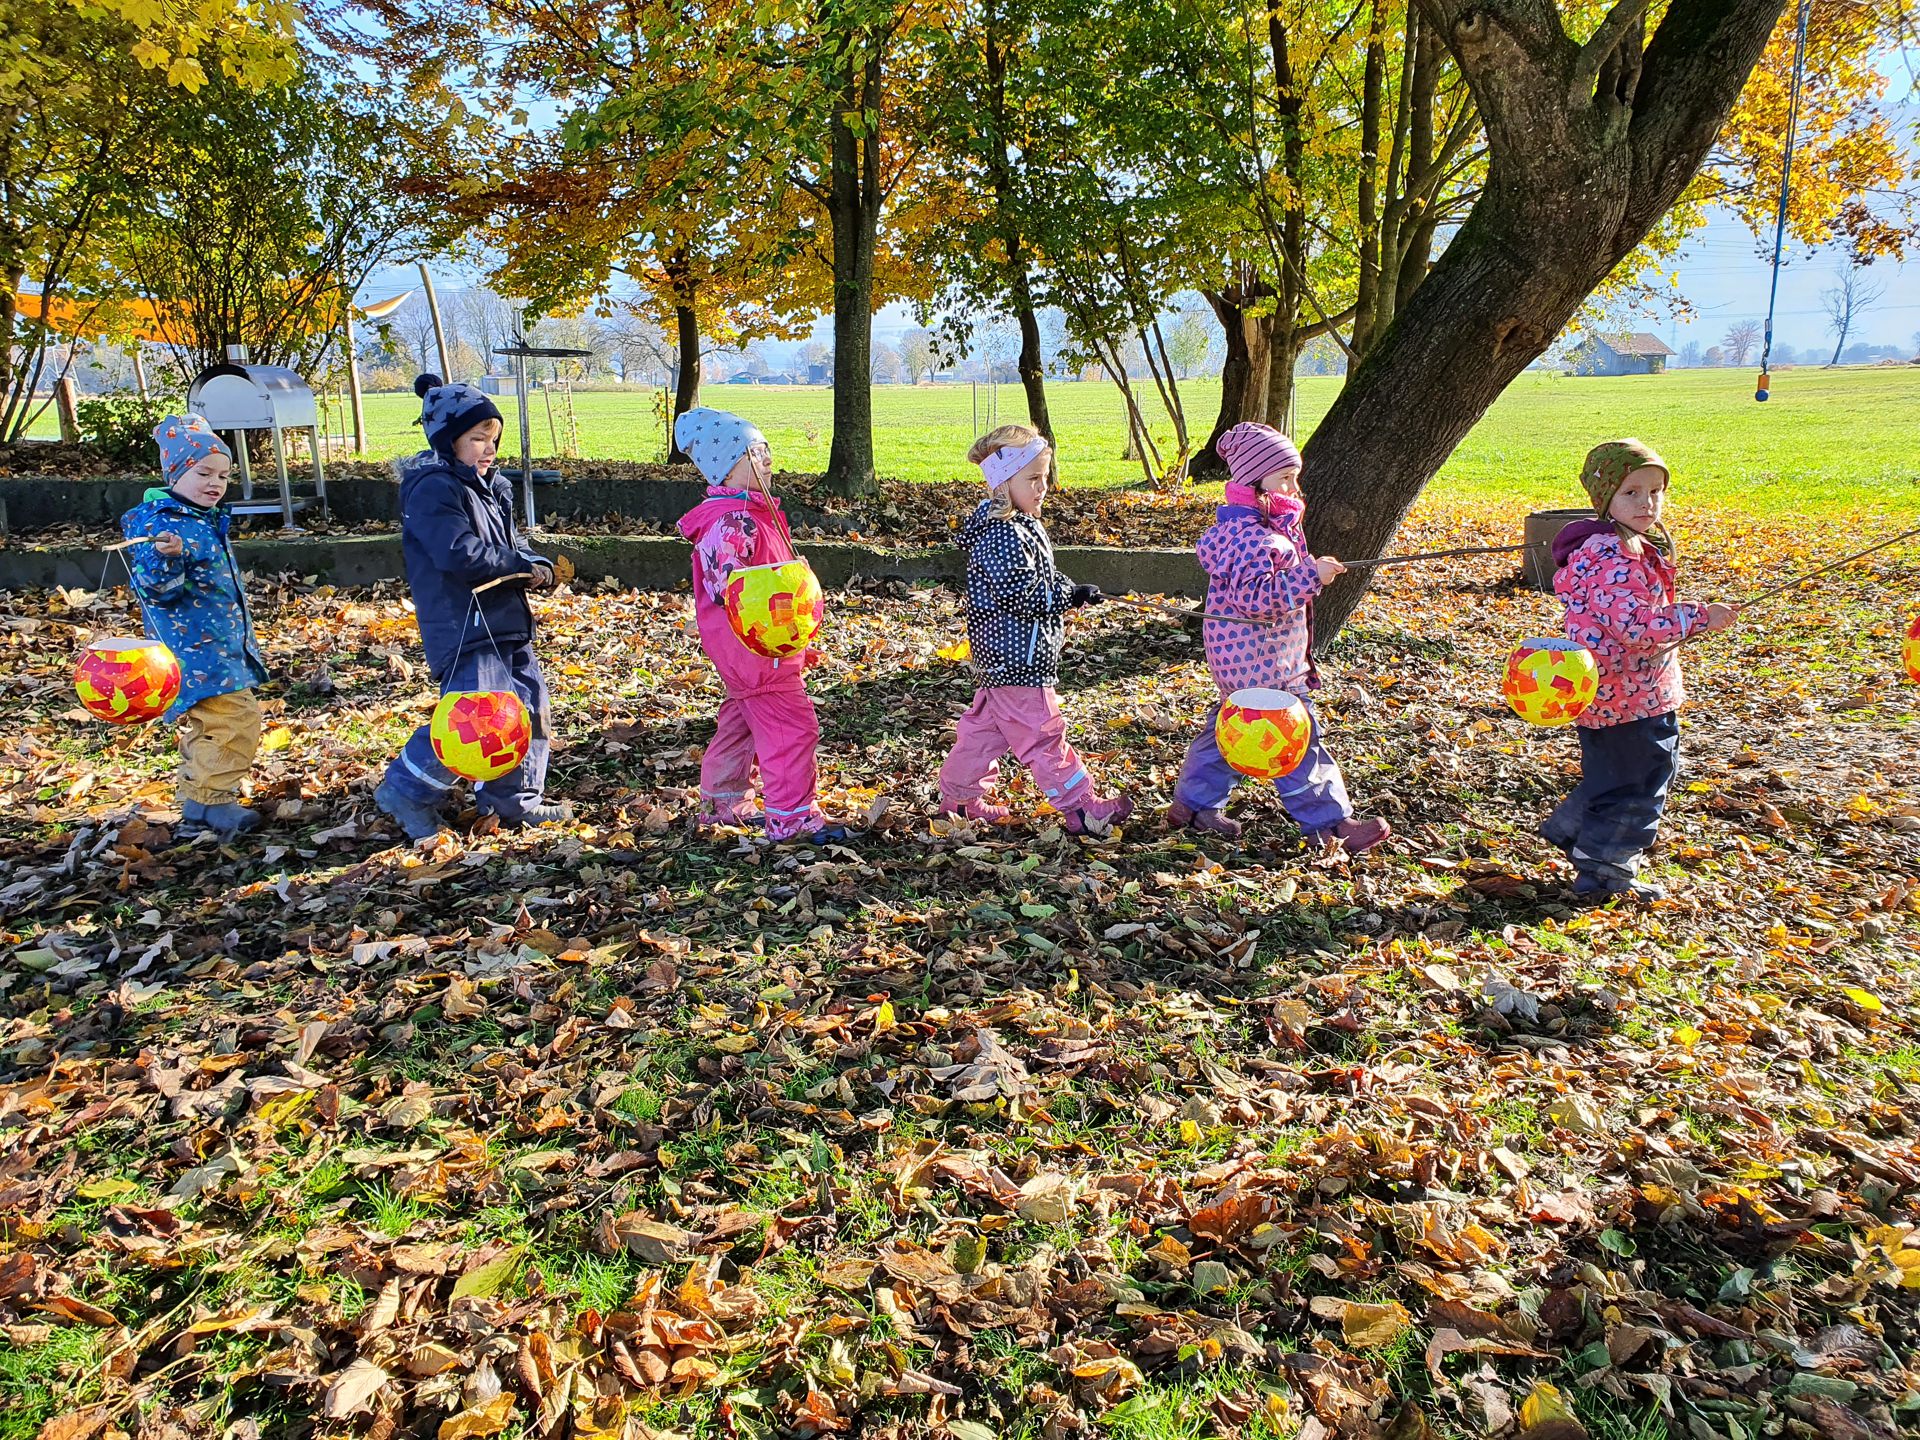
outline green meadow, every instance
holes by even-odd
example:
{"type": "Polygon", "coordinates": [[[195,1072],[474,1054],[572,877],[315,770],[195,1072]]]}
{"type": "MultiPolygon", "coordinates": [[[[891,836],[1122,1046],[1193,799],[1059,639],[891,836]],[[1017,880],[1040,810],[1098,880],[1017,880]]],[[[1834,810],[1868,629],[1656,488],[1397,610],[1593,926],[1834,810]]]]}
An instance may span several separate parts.
{"type": "MultiPolygon", "coordinates": [[[[1791,369],[1777,374],[1770,403],[1753,401],[1753,375],[1745,370],[1699,370],[1644,377],[1598,378],[1531,373],[1516,381],[1449,459],[1431,493],[1435,499],[1534,506],[1577,502],[1574,474],[1585,449],[1600,439],[1632,434],[1652,443],[1673,465],[1676,503],[1722,506],[1764,515],[1778,506],[1827,514],[1863,507],[1905,513],[1920,507],[1920,463],[1913,436],[1920,410],[1920,367],[1791,369]]],[[[971,478],[964,451],[995,405],[1002,421],[1025,418],[1020,388],[955,385],[874,388],[875,457],[881,474],[909,482],[971,478]]],[[[1142,483],[1139,463],[1125,458],[1124,410],[1118,391],[1105,382],[1054,382],[1048,389],[1067,485],[1127,486],[1142,483]]],[[[744,414],[767,432],[782,470],[816,473],[826,466],[832,435],[832,392],[827,388],[720,385],[705,388],[703,402],[744,414]]],[[[578,393],[572,398],[582,457],[646,461],[662,459],[663,431],[653,390],[578,393]]],[[[365,396],[369,456],[380,459],[420,448],[416,399],[408,393],[365,396]]],[[[566,442],[561,399],[536,392],[531,403],[535,457],[562,453],[566,442]]],[[[1203,441],[1218,407],[1219,381],[1202,378],[1179,387],[1190,430],[1203,441]]],[[[1338,379],[1312,376],[1301,381],[1296,429],[1307,436],[1337,395],[1338,379]]],[[[518,426],[510,397],[502,397],[509,418],[502,453],[518,456],[518,426]]],[[[1167,455],[1173,452],[1173,428],[1156,405],[1156,437],[1167,455]]]]}

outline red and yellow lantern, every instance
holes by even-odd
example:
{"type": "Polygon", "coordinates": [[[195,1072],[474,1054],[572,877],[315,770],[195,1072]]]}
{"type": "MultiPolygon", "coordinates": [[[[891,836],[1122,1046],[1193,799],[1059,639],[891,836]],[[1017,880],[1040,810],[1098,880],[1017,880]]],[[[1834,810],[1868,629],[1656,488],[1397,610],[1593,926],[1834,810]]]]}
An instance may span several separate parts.
{"type": "Polygon", "coordinates": [[[1569,724],[1596,699],[1599,682],[1598,667],[1590,650],[1572,641],[1558,638],[1528,638],[1509,654],[1502,683],[1502,695],[1510,707],[1528,723],[1547,728],[1569,724]]]}
{"type": "Polygon", "coordinates": [[[1288,691],[1263,688],[1250,688],[1234,692],[1221,706],[1216,723],[1216,739],[1223,756],[1237,772],[1255,779],[1276,779],[1293,771],[1303,760],[1312,736],[1312,717],[1303,702],[1288,691]]]}
{"type": "Polygon", "coordinates": [[[779,564],[748,567],[732,572],[723,595],[733,633],[752,651],[769,659],[787,659],[804,653],[818,633],[825,617],[822,589],[806,561],[797,559],[779,564]]]}
{"type": "Polygon", "coordinates": [[[527,756],[532,736],[528,713],[519,696],[510,691],[455,691],[444,694],[434,709],[430,723],[430,742],[441,763],[458,776],[476,782],[498,778],[517,768],[527,756]]]}
{"type": "Polygon", "coordinates": [[[180,692],[182,678],[179,663],[169,648],[156,639],[120,637],[92,641],[80,657],[73,676],[76,692],[87,710],[100,719],[119,724],[143,723],[163,716],[180,692]]]}
{"type": "Polygon", "coordinates": [[[1915,684],[1920,685],[1920,615],[1916,615],[1907,630],[1902,649],[1903,660],[1908,678],[1915,684]]]}

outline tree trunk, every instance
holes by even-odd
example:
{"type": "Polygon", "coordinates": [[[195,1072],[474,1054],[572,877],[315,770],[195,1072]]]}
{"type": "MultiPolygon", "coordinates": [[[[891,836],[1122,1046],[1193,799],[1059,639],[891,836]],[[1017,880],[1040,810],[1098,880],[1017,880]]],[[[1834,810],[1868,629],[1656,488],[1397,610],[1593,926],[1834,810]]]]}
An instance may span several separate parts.
{"type": "Polygon", "coordinates": [[[880,112],[881,64],[878,51],[848,71],[844,103],[835,107],[831,127],[830,215],[833,245],[835,346],[832,443],[823,488],[834,494],[853,496],[877,493],[871,423],[871,332],[874,259],[881,188],[879,169],[880,137],[874,128],[857,135],[847,116],[880,112]]]}
{"type": "Polygon", "coordinates": [[[1232,291],[1202,291],[1203,295],[1213,309],[1223,329],[1226,350],[1221,373],[1221,400],[1215,423],[1206,444],[1195,457],[1190,473],[1197,476],[1218,473],[1226,468],[1216,449],[1220,437],[1244,418],[1245,393],[1250,376],[1251,362],[1244,309],[1236,300],[1240,292],[1237,288],[1232,291]]]}
{"type": "MultiPolygon", "coordinates": [[[[673,415],[676,419],[699,405],[702,374],[702,349],[698,316],[692,303],[675,305],[676,348],[675,389],[673,415]]],[[[668,464],[684,464],[692,462],[670,431],[668,464]]]]}
{"type": "MultiPolygon", "coordinates": [[[[1558,10],[1529,0],[1418,0],[1456,57],[1486,125],[1490,156],[1486,187],[1464,226],[1348,383],[1310,441],[1304,478],[1310,539],[1315,552],[1365,559],[1382,553],[1424,486],[1508,384],[1551,343],[1593,288],[1644,237],[1691,180],[1764,48],[1785,0],[1705,0],[1669,8],[1643,52],[1644,4],[1621,0],[1584,46],[1560,32],[1558,10]]],[[[1321,639],[1334,636],[1364,593],[1367,571],[1338,580],[1315,607],[1321,639]]]]}
{"type": "Polygon", "coordinates": [[[1269,347],[1266,422],[1285,433],[1290,432],[1294,424],[1295,369],[1306,338],[1298,325],[1281,325],[1277,317],[1269,347]]]}
{"type": "Polygon", "coordinates": [[[1383,261],[1380,192],[1378,176],[1385,102],[1386,49],[1385,42],[1386,0],[1374,0],[1366,42],[1362,86],[1360,167],[1357,188],[1359,258],[1352,349],[1363,356],[1370,347],[1372,328],[1382,276],[1383,261]]]}
{"type": "Polygon", "coordinates": [[[989,118],[994,129],[989,139],[989,169],[1001,234],[1007,250],[1006,269],[1011,306],[1022,338],[1017,367],[1026,397],[1029,423],[1045,438],[1052,452],[1049,481],[1058,485],[1058,454],[1046,396],[1042,342],[1023,237],[1013,211],[1012,163],[1008,148],[1006,90],[1006,57],[997,5],[989,3],[985,13],[984,58],[989,87],[989,118]]]}

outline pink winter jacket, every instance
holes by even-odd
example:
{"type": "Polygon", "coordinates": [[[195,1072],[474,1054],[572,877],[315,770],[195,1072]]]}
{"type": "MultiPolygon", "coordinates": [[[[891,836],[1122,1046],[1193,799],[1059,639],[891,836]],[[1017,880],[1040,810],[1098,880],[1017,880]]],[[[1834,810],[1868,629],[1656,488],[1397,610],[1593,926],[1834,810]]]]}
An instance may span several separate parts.
{"type": "Polygon", "coordinates": [[[1207,620],[1202,634],[1210,672],[1223,698],[1240,689],[1260,686],[1307,689],[1317,686],[1310,658],[1311,628],[1309,602],[1322,590],[1317,568],[1308,547],[1297,507],[1268,517],[1253,505],[1230,503],[1218,507],[1216,521],[1197,541],[1197,556],[1210,581],[1206,604],[1207,612],[1284,622],[1277,627],[1207,620]]]}
{"type": "Polygon", "coordinates": [[[779,502],[753,492],[710,486],[707,499],[680,519],[679,530],[693,544],[692,571],[696,618],[703,649],[720,674],[730,696],[742,697],[803,683],[803,665],[798,657],[779,662],[756,654],[738,639],[728,618],[723,596],[728,580],[737,569],[785,562],[796,558],[779,502]]]}
{"type": "Polygon", "coordinates": [[[1707,618],[1704,605],[1675,601],[1675,567],[1648,544],[1636,555],[1628,554],[1612,522],[1594,521],[1567,527],[1553,549],[1561,564],[1554,577],[1554,591],[1566,606],[1564,629],[1568,638],[1588,648],[1597,660],[1600,682],[1596,700],[1575,719],[1577,725],[1597,729],[1676,711],[1686,698],[1677,651],[1655,660],[1666,647],[1699,629],[1707,618]]]}

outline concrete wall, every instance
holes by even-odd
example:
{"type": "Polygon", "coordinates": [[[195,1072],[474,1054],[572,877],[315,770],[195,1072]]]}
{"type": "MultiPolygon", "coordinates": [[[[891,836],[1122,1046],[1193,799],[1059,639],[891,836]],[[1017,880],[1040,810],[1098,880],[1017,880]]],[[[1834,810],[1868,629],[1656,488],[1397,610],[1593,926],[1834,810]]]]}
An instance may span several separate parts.
{"type": "MultiPolygon", "coordinates": [[[[332,538],[242,539],[235,548],[244,568],[259,574],[288,573],[335,585],[356,586],[404,576],[398,535],[332,538]]],[[[541,536],[536,545],[546,554],[564,554],[575,563],[578,584],[609,577],[632,589],[677,589],[689,583],[690,547],[675,536],[570,536],[541,536]]],[[[1091,547],[1059,547],[1055,559],[1066,574],[1113,594],[1204,594],[1205,578],[1190,550],[1126,550],[1091,547]]],[[[854,576],[962,583],[966,556],[956,548],[889,549],[861,542],[803,542],[799,547],[827,588],[843,588],[854,576]]],[[[30,549],[0,548],[0,589],[98,586],[107,555],[95,549],[30,549]]],[[[110,581],[124,584],[126,573],[116,560],[111,567],[110,581]]]]}

